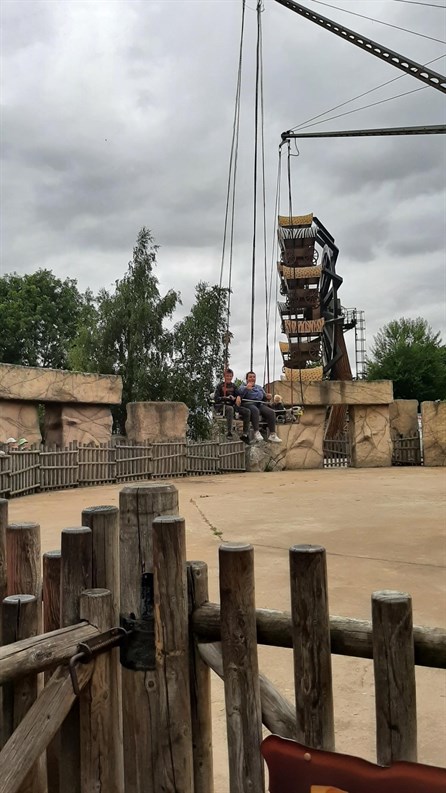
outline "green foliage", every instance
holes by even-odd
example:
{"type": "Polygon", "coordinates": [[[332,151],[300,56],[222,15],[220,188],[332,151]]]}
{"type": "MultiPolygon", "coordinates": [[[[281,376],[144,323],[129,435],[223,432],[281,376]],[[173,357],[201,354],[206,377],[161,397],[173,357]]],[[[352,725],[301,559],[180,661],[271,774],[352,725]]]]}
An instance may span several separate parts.
{"type": "Polygon", "coordinates": [[[123,404],[114,410],[115,423],[118,430],[123,433],[125,422],[125,405],[129,402],[169,399],[169,359],[172,348],[172,335],[164,327],[164,320],[171,318],[179,300],[179,294],[171,289],[162,297],[159,291],[158,280],[153,271],[156,261],[156,248],[150,231],[145,227],[139,232],[132,259],[123,278],[116,281],[113,293],[101,290],[97,298],[97,324],[85,324],[79,332],[71,352],[71,363],[81,363],[83,370],[117,374],[123,378],[123,404]]]}
{"type": "Polygon", "coordinates": [[[375,336],[372,351],[373,359],[367,361],[366,380],[390,379],[394,384],[394,397],[404,399],[417,399],[419,402],[446,398],[446,349],[441,342],[440,333],[435,333],[426,321],[421,317],[414,319],[403,318],[389,322],[375,336]]]}
{"type": "Polygon", "coordinates": [[[0,335],[0,360],[5,363],[56,368],[66,368],[69,364],[69,349],[77,333],[79,324],[83,321],[83,313],[91,296],[80,294],[75,280],[68,278],[63,281],[59,279],[49,270],[39,270],[33,274],[21,276],[15,273],[0,277],[0,313],[2,324],[2,331],[0,335]]]}
{"type": "Polygon", "coordinates": [[[209,407],[209,396],[214,390],[216,380],[221,374],[223,355],[223,340],[227,302],[227,290],[222,290],[215,286],[211,286],[201,281],[196,287],[194,304],[189,315],[175,325],[173,332],[173,364],[171,381],[170,400],[186,402],[190,410],[189,421],[190,436],[194,439],[209,437],[211,426],[209,407]]]}
{"type": "Polygon", "coordinates": [[[172,289],[162,296],[155,272],[157,247],[149,230],[143,227],[138,235],[132,258],[123,277],[116,281],[113,291],[101,290],[96,297],[89,290],[82,296],[73,280],[60,281],[49,271],[41,271],[29,276],[6,276],[0,280],[0,307],[3,324],[0,345],[0,360],[11,363],[69,368],[73,370],[121,375],[123,382],[123,404],[114,409],[115,429],[120,433],[125,431],[126,403],[136,401],[184,401],[190,410],[189,424],[191,438],[203,438],[209,436],[210,418],[208,400],[222,369],[227,291],[201,282],[196,286],[195,301],[189,315],[169,329],[167,325],[180,301],[179,293],[172,289]]]}

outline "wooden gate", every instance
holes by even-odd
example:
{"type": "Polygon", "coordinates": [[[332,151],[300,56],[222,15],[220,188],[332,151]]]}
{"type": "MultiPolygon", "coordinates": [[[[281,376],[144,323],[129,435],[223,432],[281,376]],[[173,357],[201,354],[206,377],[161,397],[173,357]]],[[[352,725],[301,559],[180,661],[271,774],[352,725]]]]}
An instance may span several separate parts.
{"type": "Polygon", "coordinates": [[[419,432],[418,432],[411,436],[395,438],[393,442],[392,465],[404,466],[413,465],[418,466],[422,464],[421,453],[421,445],[419,432]]]}
{"type": "Polygon", "coordinates": [[[337,467],[351,467],[351,446],[349,437],[347,433],[343,433],[338,439],[329,439],[325,438],[323,444],[324,467],[328,468],[337,467]]]}

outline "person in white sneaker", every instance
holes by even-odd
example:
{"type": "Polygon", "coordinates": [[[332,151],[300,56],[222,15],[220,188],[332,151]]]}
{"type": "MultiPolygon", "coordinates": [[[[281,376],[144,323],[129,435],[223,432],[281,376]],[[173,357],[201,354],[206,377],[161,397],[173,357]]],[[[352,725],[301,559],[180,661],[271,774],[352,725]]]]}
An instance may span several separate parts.
{"type": "Polygon", "coordinates": [[[254,431],[254,438],[257,442],[263,440],[259,427],[260,415],[266,421],[269,432],[268,441],[275,443],[280,443],[282,442],[276,433],[276,413],[265,403],[271,399],[271,394],[267,394],[264,389],[256,384],[256,374],[250,370],[246,375],[246,384],[242,384],[239,388],[236,404],[249,408],[251,415],[251,421],[254,431]]]}

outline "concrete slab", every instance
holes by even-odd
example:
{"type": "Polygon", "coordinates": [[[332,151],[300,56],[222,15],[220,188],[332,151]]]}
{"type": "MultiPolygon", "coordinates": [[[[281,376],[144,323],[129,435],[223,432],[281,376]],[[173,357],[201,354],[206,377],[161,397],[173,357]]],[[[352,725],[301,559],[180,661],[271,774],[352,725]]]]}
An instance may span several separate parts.
{"type": "MultiPolygon", "coordinates": [[[[446,472],[440,468],[394,469],[341,469],[242,474],[172,480],[179,490],[180,512],[186,519],[188,559],[202,559],[209,564],[210,598],[218,602],[218,550],[221,540],[251,542],[255,547],[256,606],[289,610],[288,548],[295,543],[320,543],[327,548],[330,614],[370,619],[370,593],[383,588],[407,591],[412,595],[415,625],[446,626],[446,472]]],[[[333,656],[333,671],[337,748],[374,760],[374,712],[373,667],[371,661],[333,656]]],[[[9,502],[10,522],[35,520],[41,523],[43,551],[60,548],[60,529],[78,524],[82,508],[103,504],[117,505],[120,486],[109,486],[34,495],[9,502]]],[[[417,668],[419,761],[446,767],[446,671],[417,668]]],[[[213,677],[215,793],[228,793],[223,683],[213,677]]],[[[293,703],[294,699],[292,654],[289,650],[261,647],[259,651],[260,668],[293,703]]]]}

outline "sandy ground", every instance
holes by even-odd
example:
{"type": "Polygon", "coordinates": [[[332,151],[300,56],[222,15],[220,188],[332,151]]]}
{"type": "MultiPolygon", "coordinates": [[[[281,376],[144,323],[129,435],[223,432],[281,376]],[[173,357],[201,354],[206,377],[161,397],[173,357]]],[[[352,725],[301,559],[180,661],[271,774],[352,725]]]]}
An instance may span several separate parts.
{"type": "MultiPolygon", "coordinates": [[[[186,519],[188,559],[202,559],[209,565],[210,599],[218,601],[218,548],[221,541],[248,541],[255,547],[256,607],[289,610],[288,548],[295,543],[317,543],[327,548],[330,613],[343,616],[370,619],[370,596],[374,590],[389,589],[409,592],[413,599],[414,624],[446,627],[446,470],[395,468],[363,470],[348,469],[229,475],[173,480],[179,491],[181,515],[186,519]]],[[[333,656],[333,668],[337,748],[374,760],[374,699],[372,662],[333,656]]],[[[61,528],[79,525],[81,512],[85,507],[103,504],[117,505],[120,486],[114,485],[34,495],[10,501],[10,522],[35,520],[41,524],[42,552],[59,548],[61,528]]],[[[446,766],[446,673],[441,670],[417,668],[418,741],[420,762],[446,766]]],[[[215,793],[228,793],[223,684],[213,676],[215,793]]],[[[259,648],[260,668],[289,699],[294,701],[291,650],[259,648]]]]}

